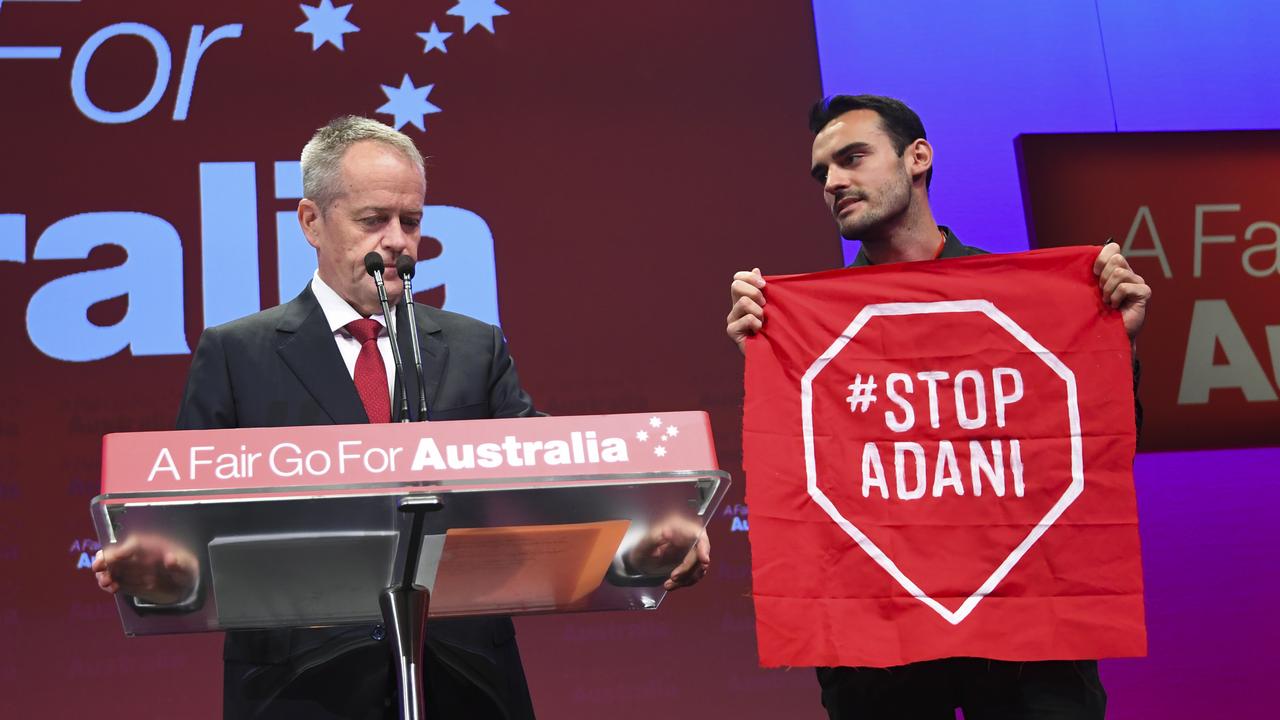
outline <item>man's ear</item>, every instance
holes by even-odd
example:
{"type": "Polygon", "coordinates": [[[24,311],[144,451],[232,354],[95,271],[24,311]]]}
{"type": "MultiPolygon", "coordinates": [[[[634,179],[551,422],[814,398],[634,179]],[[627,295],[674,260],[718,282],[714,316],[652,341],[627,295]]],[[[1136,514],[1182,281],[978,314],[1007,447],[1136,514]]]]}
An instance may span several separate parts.
{"type": "Polygon", "coordinates": [[[933,149],[927,140],[920,138],[912,142],[906,149],[905,153],[908,165],[908,171],[912,178],[925,179],[933,161],[933,149]]]}
{"type": "Polygon", "coordinates": [[[310,199],[304,198],[299,201],[298,210],[298,221],[308,243],[313,247],[318,248],[320,243],[319,239],[324,221],[323,213],[320,207],[310,199]]]}

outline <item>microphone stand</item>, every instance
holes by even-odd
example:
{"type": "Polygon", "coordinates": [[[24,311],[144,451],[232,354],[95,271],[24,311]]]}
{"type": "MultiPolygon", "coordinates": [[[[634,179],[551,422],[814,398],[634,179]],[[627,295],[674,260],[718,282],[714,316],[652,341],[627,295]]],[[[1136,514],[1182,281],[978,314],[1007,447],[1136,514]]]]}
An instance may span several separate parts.
{"type": "Polygon", "coordinates": [[[422,358],[418,336],[411,279],[415,273],[415,261],[407,255],[400,255],[396,261],[397,271],[403,282],[404,292],[404,302],[406,306],[411,337],[411,345],[418,384],[418,421],[425,421],[431,419],[426,397],[425,382],[422,358]]]}
{"type": "Polygon", "coordinates": [[[366,270],[374,279],[381,305],[383,311],[397,374],[398,386],[400,393],[400,422],[406,423],[410,421],[406,387],[402,359],[396,335],[393,326],[384,281],[382,276],[385,266],[380,254],[373,252],[369,252],[364,259],[366,270]]]}

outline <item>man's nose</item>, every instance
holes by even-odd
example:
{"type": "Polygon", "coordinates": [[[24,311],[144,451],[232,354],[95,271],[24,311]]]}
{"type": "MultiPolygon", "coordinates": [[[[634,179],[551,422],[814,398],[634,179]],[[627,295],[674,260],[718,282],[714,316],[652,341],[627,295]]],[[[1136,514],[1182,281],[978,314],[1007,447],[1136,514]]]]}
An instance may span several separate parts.
{"type": "Polygon", "coordinates": [[[394,251],[398,254],[409,246],[410,242],[410,235],[399,221],[389,222],[387,231],[383,234],[382,243],[385,247],[394,251]]]}
{"type": "Polygon", "coordinates": [[[828,195],[835,196],[841,191],[849,187],[850,183],[849,173],[839,168],[830,168],[828,172],[824,186],[824,190],[828,195]]]}

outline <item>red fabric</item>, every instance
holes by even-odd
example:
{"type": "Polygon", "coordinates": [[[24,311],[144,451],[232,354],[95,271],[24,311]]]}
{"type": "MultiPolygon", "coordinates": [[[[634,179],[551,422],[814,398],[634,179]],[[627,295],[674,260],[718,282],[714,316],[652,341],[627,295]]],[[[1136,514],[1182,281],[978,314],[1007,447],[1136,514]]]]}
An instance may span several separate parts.
{"type": "Polygon", "coordinates": [[[377,342],[382,325],[374,319],[365,318],[349,322],[344,328],[362,345],[355,364],[354,379],[356,388],[371,423],[379,423],[390,422],[390,400],[388,392],[386,369],[377,342]]]}
{"type": "Polygon", "coordinates": [[[744,450],[759,653],[762,666],[890,666],[940,657],[970,656],[1009,660],[1077,659],[1145,655],[1142,579],[1132,468],[1135,438],[1130,349],[1119,314],[1104,307],[1092,267],[1099,248],[1087,247],[887,265],[767,279],[764,330],[747,344],[744,450]],[[916,475],[916,451],[924,458],[923,485],[916,475]],[[981,381],[985,420],[978,411],[981,381]],[[929,377],[937,409],[931,410],[929,377]],[[992,480],[998,466],[1004,483],[992,480]]]}

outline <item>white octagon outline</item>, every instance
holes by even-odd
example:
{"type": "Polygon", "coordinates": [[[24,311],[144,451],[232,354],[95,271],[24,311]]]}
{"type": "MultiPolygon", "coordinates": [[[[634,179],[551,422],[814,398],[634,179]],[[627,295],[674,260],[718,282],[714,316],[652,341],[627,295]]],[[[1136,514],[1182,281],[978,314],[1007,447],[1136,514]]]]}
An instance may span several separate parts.
{"type": "Polygon", "coordinates": [[[812,499],[879,565],[913,596],[935,611],[951,624],[958,625],[1004,578],[1035,542],[1044,534],[1084,490],[1082,445],[1075,375],[1066,365],[990,301],[975,299],[958,301],[882,303],[865,306],[827,350],[814,361],[801,379],[802,427],[808,492],[812,499]],[[812,381],[873,317],[978,312],[984,314],[1032,352],[1066,383],[1072,461],[1071,482],[1064,494],[986,580],[953,612],[926,594],[895,565],[875,543],[843,516],[826,495],[818,488],[813,436],[812,381]]]}

